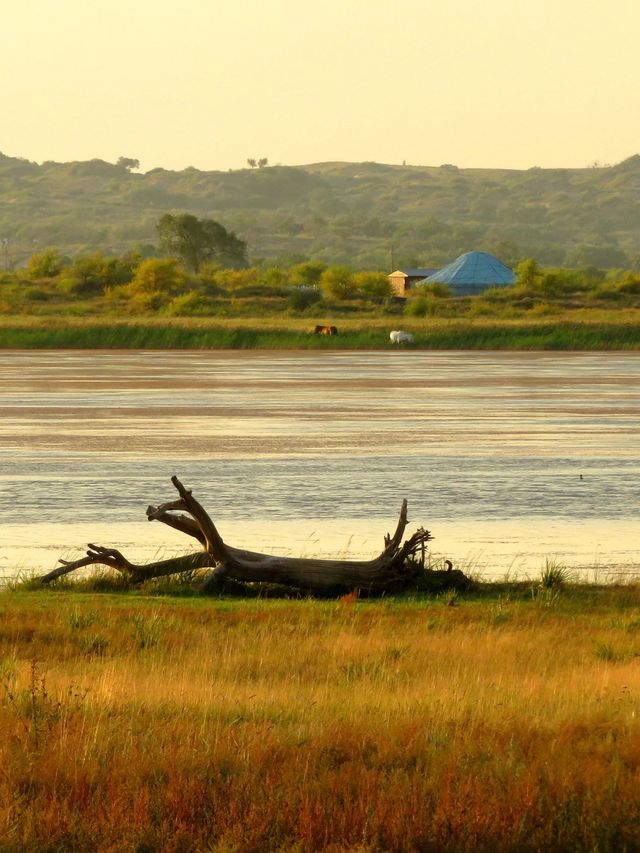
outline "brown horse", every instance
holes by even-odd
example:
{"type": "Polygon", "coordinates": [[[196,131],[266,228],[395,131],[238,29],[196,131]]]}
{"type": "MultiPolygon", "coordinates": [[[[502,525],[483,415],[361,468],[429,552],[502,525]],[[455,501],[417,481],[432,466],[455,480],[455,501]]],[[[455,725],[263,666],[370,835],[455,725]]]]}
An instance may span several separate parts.
{"type": "Polygon", "coordinates": [[[339,330],[334,326],[330,326],[316,325],[314,330],[314,334],[331,335],[337,335],[339,330]]]}

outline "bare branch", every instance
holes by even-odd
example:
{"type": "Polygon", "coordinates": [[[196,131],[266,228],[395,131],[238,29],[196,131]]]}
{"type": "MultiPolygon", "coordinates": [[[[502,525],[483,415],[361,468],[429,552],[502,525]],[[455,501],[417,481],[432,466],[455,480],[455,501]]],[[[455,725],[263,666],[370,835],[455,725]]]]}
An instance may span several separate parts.
{"type": "Polygon", "coordinates": [[[89,543],[86,556],[75,561],[58,560],[62,565],[41,578],[43,583],[48,583],[77,569],[85,566],[98,564],[107,565],[125,574],[134,575],[136,569],[118,550],[111,548],[106,548],[89,543]]]}
{"type": "Polygon", "coordinates": [[[72,562],[60,561],[62,565],[41,578],[42,583],[49,583],[79,568],[90,565],[104,565],[117,570],[129,577],[135,583],[140,583],[150,579],[212,566],[212,558],[209,553],[202,551],[158,561],[145,565],[133,564],[126,560],[119,551],[92,545],[84,558],[72,562]]]}
{"type": "Polygon", "coordinates": [[[160,514],[164,513],[168,511],[177,510],[186,510],[187,508],[185,502],[181,500],[169,502],[163,504],[156,508],[151,506],[147,508],[147,513],[148,517],[150,509],[155,516],[156,513],[160,514]]]}
{"type": "Polygon", "coordinates": [[[198,525],[205,539],[205,545],[206,549],[215,559],[219,563],[223,563],[227,555],[227,549],[211,518],[198,501],[192,496],[192,492],[186,489],[175,475],[171,478],[173,484],[178,491],[183,502],[185,509],[191,514],[198,525]]]}
{"type": "Polygon", "coordinates": [[[168,512],[164,511],[162,507],[157,507],[149,506],[146,511],[147,517],[149,521],[157,520],[179,531],[195,538],[205,547],[206,543],[204,535],[195,521],[187,516],[183,515],[174,515],[168,512]]]}
{"type": "Polygon", "coordinates": [[[401,542],[404,531],[408,522],[407,511],[407,500],[403,499],[396,530],[392,538],[387,534],[384,538],[385,545],[384,554],[394,553],[398,548],[401,542]]]}

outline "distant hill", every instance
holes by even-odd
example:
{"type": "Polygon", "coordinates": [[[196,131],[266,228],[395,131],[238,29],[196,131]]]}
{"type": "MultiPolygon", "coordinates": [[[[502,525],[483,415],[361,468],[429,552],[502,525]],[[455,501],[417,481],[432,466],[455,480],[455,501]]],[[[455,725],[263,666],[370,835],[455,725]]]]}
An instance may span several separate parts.
{"type": "Polygon", "coordinates": [[[459,169],[451,164],[438,167],[396,166],[373,163],[321,163],[297,167],[279,166],[223,172],[188,169],[177,172],[157,168],[143,174],[100,160],[40,164],[0,154],[0,240],[8,240],[9,261],[20,263],[34,251],[52,245],[69,254],[98,250],[117,253],[136,248],[151,253],[156,240],[155,223],[164,212],[187,212],[217,219],[249,243],[252,260],[314,257],[330,262],[387,268],[400,265],[437,266],[470,249],[493,251],[509,264],[529,255],[548,265],[616,267],[638,265],[640,254],[640,155],[636,155],[614,166],[577,169],[459,169]]]}

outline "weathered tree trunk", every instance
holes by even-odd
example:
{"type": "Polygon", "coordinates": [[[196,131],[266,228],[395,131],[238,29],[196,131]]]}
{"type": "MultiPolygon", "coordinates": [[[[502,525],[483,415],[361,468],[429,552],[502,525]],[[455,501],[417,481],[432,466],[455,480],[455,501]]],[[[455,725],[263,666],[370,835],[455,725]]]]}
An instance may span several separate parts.
{"type": "Polygon", "coordinates": [[[144,565],[131,564],[118,550],[90,544],[85,557],[73,562],[61,561],[62,565],[41,578],[43,583],[48,583],[83,566],[101,564],[114,568],[136,584],[149,579],[196,569],[212,568],[202,587],[204,592],[218,590],[225,579],[247,582],[262,582],[282,584],[317,593],[339,592],[356,588],[364,592],[375,593],[401,588],[414,582],[424,571],[426,543],[432,538],[430,532],[421,527],[403,543],[403,536],[407,523],[407,501],[403,501],[396,530],[393,536],[385,535],[383,552],[372,560],[360,561],[283,557],[258,553],[229,546],[224,542],[211,518],[189,490],[174,476],[172,480],[180,499],[157,507],[149,506],[146,512],[149,521],[160,521],[199,541],[203,551],[144,565]]]}

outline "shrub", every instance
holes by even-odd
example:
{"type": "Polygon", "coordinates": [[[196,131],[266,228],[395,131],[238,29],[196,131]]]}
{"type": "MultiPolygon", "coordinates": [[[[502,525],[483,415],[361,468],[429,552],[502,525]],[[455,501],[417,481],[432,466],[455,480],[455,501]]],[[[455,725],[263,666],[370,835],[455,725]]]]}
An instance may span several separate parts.
{"type": "Polygon", "coordinates": [[[28,287],[23,292],[23,296],[25,300],[30,301],[47,301],[50,297],[50,292],[42,288],[34,287],[28,287]]]}
{"type": "Polygon", "coordinates": [[[347,266],[334,266],[326,269],[322,274],[320,280],[320,287],[324,295],[332,299],[343,300],[351,298],[355,295],[355,288],[352,280],[351,271],[347,266]]]}
{"type": "Polygon", "coordinates": [[[202,292],[191,290],[173,298],[166,307],[166,313],[171,316],[204,316],[211,314],[211,306],[210,301],[202,292]]]}
{"type": "Polygon", "coordinates": [[[104,292],[104,299],[106,303],[118,303],[128,299],[131,293],[130,289],[128,285],[120,285],[116,286],[106,286],[104,292]]]}
{"type": "Polygon", "coordinates": [[[83,292],[84,285],[81,279],[72,276],[66,277],[60,279],[57,285],[57,289],[60,294],[66,296],[74,296],[83,292]]]}
{"type": "Polygon", "coordinates": [[[365,270],[353,274],[351,278],[352,284],[357,292],[366,298],[378,301],[381,301],[391,296],[391,286],[388,278],[386,274],[382,272],[365,270]]]}
{"type": "Polygon", "coordinates": [[[260,277],[260,271],[254,267],[243,269],[233,269],[231,268],[218,270],[211,277],[215,284],[222,288],[235,290],[242,288],[259,285],[260,277]]]}
{"type": "Polygon", "coordinates": [[[435,283],[422,284],[412,289],[412,293],[416,296],[431,296],[439,298],[449,298],[452,294],[452,289],[450,285],[444,283],[434,282],[435,283]]]}
{"type": "Polygon", "coordinates": [[[562,293],[562,291],[566,289],[566,283],[558,273],[554,272],[544,272],[536,284],[537,289],[545,295],[556,295],[562,293]]]}
{"type": "Polygon", "coordinates": [[[134,313],[145,313],[159,310],[167,302],[167,298],[166,294],[159,291],[152,291],[146,292],[142,291],[133,294],[128,301],[128,309],[134,313]]]}
{"type": "Polygon", "coordinates": [[[170,293],[179,290],[189,279],[174,258],[150,258],[140,263],[130,284],[130,290],[132,294],[170,293]]]}
{"type": "Polygon", "coordinates": [[[295,311],[301,312],[316,304],[322,300],[322,295],[318,289],[314,288],[297,288],[289,294],[289,307],[295,311]]]}
{"type": "Polygon", "coordinates": [[[260,283],[255,283],[257,284],[240,287],[233,290],[233,296],[237,298],[256,297],[274,297],[287,298],[290,292],[289,288],[284,286],[267,286],[260,283]]]}
{"type": "Polygon", "coordinates": [[[289,283],[294,286],[318,286],[322,273],[327,269],[327,265],[319,261],[309,260],[297,264],[291,267],[288,275],[289,283]]]}
{"type": "Polygon", "coordinates": [[[228,291],[226,290],[214,281],[205,279],[206,280],[202,280],[202,292],[209,297],[228,296],[228,291]]]}
{"type": "Polygon", "coordinates": [[[420,317],[431,316],[434,314],[435,304],[436,300],[432,297],[422,296],[418,296],[408,300],[404,308],[404,315],[412,317],[420,317]]]}
{"type": "Polygon", "coordinates": [[[619,283],[618,283],[616,288],[618,292],[626,294],[640,294],[640,277],[629,275],[619,283]]]}
{"type": "Polygon", "coordinates": [[[64,260],[57,249],[47,249],[40,253],[34,254],[30,258],[27,269],[29,277],[33,279],[44,278],[52,278],[58,276],[62,270],[64,265],[64,260]]]}
{"type": "Polygon", "coordinates": [[[591,300],[603,300],[618,301],[624,299],[625,293],[620,291],[617,286],[608,284],[600,286],[596,289],[589,292],[588,297],[591,300]]]}
{"type": "Polygon", "coordinates": [[[529,258],[520,262],[516,269],[517,281],[518,285],[524,288],[530,288],[534,287],[540,275],[540,269],[534,258],[529,258]]]}
{"type": "Polygon", "coordinates": [[[489,287],[482,291],[482,298],[493,303],[511,301],[514,295],[514,290],[508,287],[495,286],[489,287]]]}
{"type": "Polygon", "coordinates": [[[131,280],[135,268],[139,259],[134,255],[128,255],[121,258],[104,256],[97,252],[92,254],[78,256],[67,270],[66,279],[75,281],[72,292],[79,293],[94,293],[104,289],[107,285],[122,284],[131,280]]]}
{"type": "Polygon", "coordinates": [[[277,267],[270,267],[263,272],[261,276],[261,281],[264,287],[277,290],[283,288],[287,283],[287,274],[282,270],[277,267]]]}

